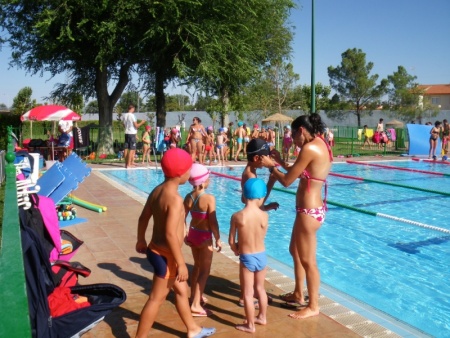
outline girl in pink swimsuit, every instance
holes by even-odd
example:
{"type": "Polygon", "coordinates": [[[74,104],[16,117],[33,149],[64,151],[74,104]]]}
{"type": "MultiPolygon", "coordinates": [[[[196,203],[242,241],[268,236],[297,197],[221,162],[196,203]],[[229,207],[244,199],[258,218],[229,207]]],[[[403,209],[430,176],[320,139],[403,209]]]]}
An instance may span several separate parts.
{"type": "Polygon", "coordinates": [[[325,219],[327,186],[326,179],[331,168],[333,158],[331,148],[323,137],[325,126],[318,114],[302,115],[294,120],[291,124],[293,143],[301,149],[297,158],[292,166],[288,166],[282,159],[278,151],[271,151],[271,157],[263,156],[262,162],[264,166],[269,167],[272,174],[283,186],[287,187],[300,177],[300,181],[296,195],[296,213],[290,246],[290,252],[293,257],[296,283],[294,292],[283,296],[284,301],[298,303],[304,307],[290,316],[297,319],[312,317],[319,314],[319,307],[318,303],[320,278],[316,260],[316,248],[317,244],[316,233],[325,219]],[[309,298],[309,303],[305,305],[303,292],[303,281],[306,274],[306,278],[309,298]],[[286,174],[275,168],[274,160],[286,170],[286,174]],[[325,184],[325,199],[322,201],[322,188],[325,184]]]}
{"type": "Polygon", "coordinates": [[[207,316],[211,314],[211,311],[204,309],[201,304],[204,300],[203,294],[208,276],[209,277],[213,254],[213,250],[212,235],[215,239],[215,246],[219,252],[222,246],[216,215],[216,204],[214,195],[206,194],[205,190],[209,184],[209,179],[210,171],[203,165],[194,163],[192,166],[189,181],[193,185],[193,189],[184,199],[185,212],[186,216],[191,215],[191,220],[186,238],[185,243],[191,247],[194,263],[190,284],[191,286],[191,312],[194,317],[207,316]]]}

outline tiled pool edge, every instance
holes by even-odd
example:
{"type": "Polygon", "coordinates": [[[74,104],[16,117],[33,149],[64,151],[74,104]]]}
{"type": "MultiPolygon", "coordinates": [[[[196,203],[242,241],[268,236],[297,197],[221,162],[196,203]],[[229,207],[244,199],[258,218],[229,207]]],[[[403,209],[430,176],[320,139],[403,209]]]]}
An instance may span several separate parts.
{"type": "MultiPolygon", "coordinates": [[[[418,330],[391,317],[376,310],[368,305],[352,299],[351,298],[329,286],[322,284],[319,302],[321,312],[359,335],[365,337],[428,337],[425,333],[418,330]]],[[[285,292],[292,291],[294,286],[293,271],[282,263],[270,258],[266,280],[273,284],[285,292]]],[[[147,197],[137,193],[117,181],[102,173],[101,171],[108,171],[108,169],[94,169],[93,173],[97,176],[123,192],[144,206],[147,197]]],[[[224,248],[221,253],[238,264],[239,261],[229,248],[224,248]]]]}

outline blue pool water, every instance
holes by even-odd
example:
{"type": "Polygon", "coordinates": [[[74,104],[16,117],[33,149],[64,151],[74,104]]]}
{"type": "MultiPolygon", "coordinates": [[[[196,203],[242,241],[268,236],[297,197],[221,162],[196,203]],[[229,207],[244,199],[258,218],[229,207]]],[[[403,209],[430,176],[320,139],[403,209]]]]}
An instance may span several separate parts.
{"type": "MultiPolygon", "coordinates": [[[[318,260],[322,282],[335,288],[431,335],[438,337],[450,336],[450,270],[448,266],[450,259],[450,234],[391,220],[373,216],[330,205],[326,220],[318,233],[318,260]]],[[[355,165],[334,164],[332,172],[424,188],[438,191],[432,193],[329,176],[329,200],[339,203],[435,226],[445,229],[450,229],[448,218],[450,197],[436,193],[442,191],[450,191],[450,177],[440,176],[355,165]]],[[[294,195],[272,190],[270,201],[279,201],[280,209],[270,212],[268,234],[266,238],[266,250],[271,257],[292,267],[292,260],[288,252],[288,248],[294,217],[294,195]]],[[[230,215],[243,207],[240,201],[240,183],[225,177],[212,176],[209,192],[216,195],[219,225],[222,233],[228,234],[230,215]]],[[[146,195],[162,180],[161,172],[152,170],[115,170],[104,173],[146,195]]],[[[450,166],[405,161],[388,163],[394,166],[450,173],[450,166]]],[[[243,168],[213,168],[214,171],[240,177],[243,168]]],[[[191,186],[187,183],[179,189],[182,197],[190,191],[191,186]]],[[[261,178],[267,178],[264,169],[258,173],[261,178]]],[[[297,182],[288,189],[295,191],[297,182]]]]}

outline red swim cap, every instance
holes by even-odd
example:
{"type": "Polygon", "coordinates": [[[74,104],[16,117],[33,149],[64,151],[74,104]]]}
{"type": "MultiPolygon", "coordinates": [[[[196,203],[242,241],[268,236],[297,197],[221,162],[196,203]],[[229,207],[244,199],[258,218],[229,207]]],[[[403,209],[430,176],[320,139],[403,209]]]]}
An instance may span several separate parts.
{"type": "Polygon", "coordinates": [[[164,173],[165,177],[170,178],[180,177],[192,168],[192,157],[187,152],[182,149],[178,148],[172,148],[166,152],[165,152],[161,160],[161,166],[164,173]]]}

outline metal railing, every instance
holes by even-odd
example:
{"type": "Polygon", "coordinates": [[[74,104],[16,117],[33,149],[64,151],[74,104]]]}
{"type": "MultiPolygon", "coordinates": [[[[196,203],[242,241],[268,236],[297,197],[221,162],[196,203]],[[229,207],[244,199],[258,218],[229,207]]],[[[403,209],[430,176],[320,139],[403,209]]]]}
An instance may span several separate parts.
{"type": "Polygon", "coordinates": [[[8,126],[8,146],[5,158],[6,162],[5,169],[6,176],[5,197],[2,228],[2,241],[0,250],[0,312],[2,315],[0,321],[0,337],[31,337],[31,333],[24,267],[23,258],[18,210],[16,179],[16,170],[13,162],[15,158],[13,141],[12,136],[12,128],[8,126]]]}

